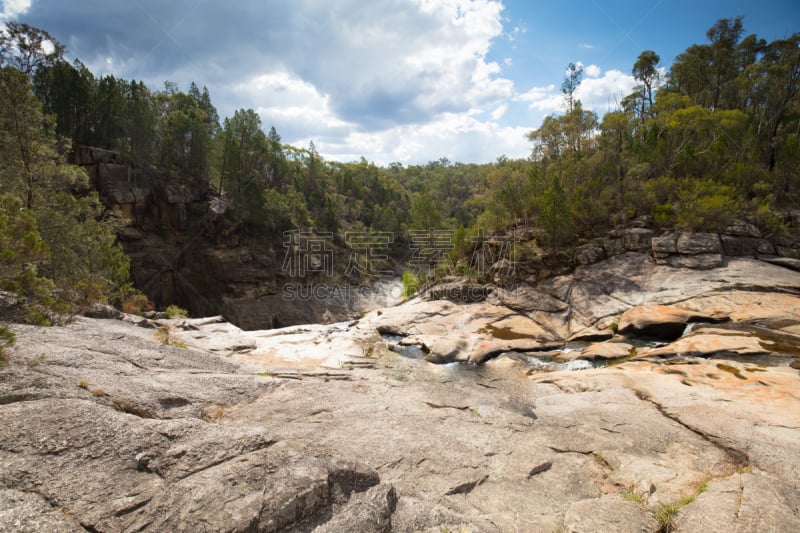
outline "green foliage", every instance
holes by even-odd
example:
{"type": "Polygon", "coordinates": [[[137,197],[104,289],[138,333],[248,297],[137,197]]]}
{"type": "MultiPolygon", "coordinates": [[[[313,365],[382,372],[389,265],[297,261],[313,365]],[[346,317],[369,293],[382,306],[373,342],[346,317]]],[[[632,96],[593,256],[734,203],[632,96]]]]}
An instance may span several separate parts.
{"type": "Polygon", "coordinates": [[[65,47],[50,34],[46,31],[26,24],[12,21],[5,23],[0,28],[0,66],[9,65],[27,76],[34,72],[38,69],[52,64],[60,59],[63,54],[65,47]]]}
{"type": "MultiPolygon", "coordinates": [[[[5,240],[30,237],[11,246],[0,282],[21,292],[31,320],[50,320],[56,312],[73,312],[90,301],[122,301],[129,293],[127,263],[113,236],[116,223],[88,191],[88,174],[65,162],[70,150],[86,144],[120,150],[125,161],[132,164],[132,179],[159,174],[166,183],[204,192],[210,182],[245,235],[266,234],[276,240],[287,230],[313,227],[330,232],[369,230],[390,232],[399,237],[409,229],[455,229],[455,256],[463,258],[472,251],[470,237],[519,225],[535,225],[552,251],[626,223],[633,217],[650,213],[657,224],[695,230],[718,231],[733,217],[753,219],[762,230],[776,234],[786,229],[775,211],[796,204],[800,193],[800,136],[797,129],[800,89],[800,33],[769,43],[745,32],[742,18],[718,20],[706,33],[707,43],[686,48],[663,77],[658,53],[643,50],[630,70],[639,85],[601,120],[575,97],[583,76],[582,67],[570,64],[562,85],[565,112],[547,117],[528,137],[534,143],[530,159],[514,161],[502,156],[492,165],[466,165],[442,159],[422,165],[380,167],[363,159],[352,163],[325,162],[311,142],[306,149],[283,145],[274,127],[267,134],[256,111],[242,108],[221,123],[207,90],[192,83],[185,93],[169,82],[160,90],[149,90],[143,83],[93,75],[83,63],[63,61],[63,48],[45,31],[11,22],[0,31],[0,192],[16,197],[25,213],[6,214],[5,240]]],[[[408,253],[407,243],[399,239],[394,254],[408,253]]]]}
{"type": "Polygon", "coordinates": [[[186,343],[173,337],[174,329],[169,325],[164,325],[156,330],[154,334],[157,341],[165,345],[186,349],[187,347],[186,343]]]}
{"type": "Polygon", "coordinates": [[[419,278],[413,273],[409,271],[405,271],[402,276],[402,284],[403,290],[402,294],[404,298],[409,298],[416,294],[420,288],[421,282],[419,278]]]}
{"type": "Polygon", "coordinates": [[[54,209],[39,212],[39,226],[51,252],[50,260],[41,271],[56,283],[61,292],[60,298],[68,303],[73,310],[81,309],[94,302],[120,302],[129,287],[129,262],[116,238],[115,230],[118,222],[115,218],[107,216],[95,193],[81,199],[67,194],[60,194],[53,198],[54,209]]]}
{"type": "Polygon", "coordinates": [[[574,235],[573,215],[560,179],[555,175],[548,187],[538,199],[539,207],[539,223],[546,233],[551,248],[554,252],[558,246],[570,240],[574,235]]]}
{"type": "Polygon", "coordinates": [[[7,360],[7,349],[15,344],[16,340],[15,334],[11,331],[7,325],[0,323],[0,369],[4,366],[7,360]]]}
{"type": "Polygon", "coordinates": [[[707,490],[707,483],[702,482],[693,493],[676,502],[661,503],[655,506],[654,511],[654,516],[658,524],[660,533],[668,533],[676,530],[675,520],[680,509],[692,503],[701,494],[707,490]]]}
{"type": "Polygon", "coordinates": [[[704,230],[719,231],[725,228],[741,211],[742,205],[733,188],[708,179],[678,179],[663,177],[648,183],[648,195],[653,205],[653,217],[656,224],[662,226],[670,226],[674,225],[687,230],[704,230]]]}
{"type": "Polygon", "coordinates": [[[186,318],[189,314],[187,310],[180,307],[176,305],[170,305],[164,310],[168,318],[186,318]]]}
{"type": "Polygon", "coordinates": [[[0,198],[0,289],[14,294],[20,303],[18,311],[22,314],[13,318],[27,318],[31,323],[44,324],[49,322],[49,310],[61,310],[52,294],[54,287],[52,281],[40,275],[39,270],[50,259],[49,249],[39,233],[36,221],[32,213],[23,207],[22,200],[9,194],[3,194],[0,198]]]}
{"type": "Polygon", "coordinates": [[[432,194],[426,189],[424,189],[416,194],[413,199],[411,213],[411,227],[415,229],[425,230],[432,229],[441,229],[443,221],[441,214],[441,210],[437,204],[432,194]]]}
{"type": "Polygon", "coordinates": [[[675,521],[676,516],[681,507],[677,504],[669,503],[661,503],[656,506],[654,510],[654,516],[659,528],[659,533],[668,533],[674,531],[676,526],[675,521]]]}
{"type": "Polygon", "coordinates": [[[80,194],[87,189],[88,176],[84,170],[66,163],[59,143],[53,133],[53,123],[43,115],[41,102],[33,95],[28,78],[22,72],[6,66],[0,72],[0,158],[0,233],[2,272],[0,276],[0,288],[15,293],[20,303],[19,310],[30,323],[48,324],[78,311],[93,302],[114,300],[128,288],[129,261],[116,241],[114,218],[107,216],[96,194],[80,194]]]}
{"type": "Polygon", "coordinates": [[[629,490],[622,495],[624,500],[633,502],[642,505],[646,504],[647,500],[647,494],[648,493],[636,490],[633,486],[629,490]]]}
{"type": "Polygon", "coordinates": [[[131,290],[124,298],[121,306],[124,313],[140,315],[145,311],[152,310],[153,306],[146,295],[136,290],[131,290]]]}

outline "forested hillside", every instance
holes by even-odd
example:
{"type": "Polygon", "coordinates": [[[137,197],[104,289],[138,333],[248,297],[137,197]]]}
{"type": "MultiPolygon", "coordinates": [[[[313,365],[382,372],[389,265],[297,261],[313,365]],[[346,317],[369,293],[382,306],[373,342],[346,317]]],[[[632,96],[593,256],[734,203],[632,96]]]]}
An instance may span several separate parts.
{"type": "Polygon", "coordinates": [[[778,235],[785,230],[784,212],[797,206],[800,178],[800,33],[771,42],[746,34],[742,18],[722,19],[707,31],[705,43],[690,45],[666,70],[656,51],[644,50],[630,70],[640,85],[604,117],[584,109],[576,94],[583,75],[580,65],[570,64],[562,86],[564,113],[548,117],[530,132],[531,157],[519,161],[498,157],[492,164],[462,164],[444,159],[420,165],[325,161],[313,147],[291,147],[250,108],[220,120],[208,90],[195,84],[185,89],[167,81],[162,88],[146,87],[142,82],[94,75],[82,62],[66,60],[64,46],[45,31],[11,22],[0,35],[0,249],[0,287],[26,300],[30,320],[48,320],[48,309],[74,310],[94,301],[121,302],[135,293],[128,282],[128,262],[113,237],[121,222],[111,205],[104,205],[76,155],[82,145],[112,150],[130,169],[132,182],[142,175],[173,187],[200,190],[207,203],[217,198],[241,239],[270,241],[279,249],[285,231],[310,228],[335,234],[342,245],[344,232],[371,230],[394,234],[397,254],[407,253],[409,229],[451,229],[456,253],[469,257],[469,236],[521,226],[531,228],[541,249],[562,250],[647,214],[655,227],[718,230],[734,219],[746,219],[768,234],[778,235]]]}

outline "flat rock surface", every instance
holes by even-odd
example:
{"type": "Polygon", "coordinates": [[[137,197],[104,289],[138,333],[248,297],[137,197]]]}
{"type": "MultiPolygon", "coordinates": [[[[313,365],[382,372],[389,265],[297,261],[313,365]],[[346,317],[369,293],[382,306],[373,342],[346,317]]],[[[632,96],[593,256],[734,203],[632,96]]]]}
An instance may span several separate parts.
{"type": "Polygon", "coordinates": [[[65,328],[12,327],[18,338],[0,375],[0,531],[664,531],[666,515],[676,531],[797,531],[800,517],[800,372],[788,365],[796,359],[800,298],[790,293],[800,273],[751,260],[731,261],[728,269],[686,274],[630,253],[625,262],[616,258],[577,273],[536,288],[553,301],[527,306],[513,299],[462,304],[418,300],[372,313],[350,323],[244,332],[216,319],[156,321],[142,328],[123,320],[79,319],[65,328]],[[681,338],[662,346],[643,345],[640,339],[615,338],[613,342],[584,341],[573,353],[638,352],[639,356],[621,363],[578,371],[546,371],[541,365],[578,330],[601,332],[609,321],[638,305],[669,305],[697,315],[727,317],[723,325],[695,325],[681,338]],[[400,354],[410,344],[472,363],[435,364],[400,354]],[[575,306],[598,295],[599,309],[575,306]],[[571,306],[565,313],[553,300],[571,306]]]}

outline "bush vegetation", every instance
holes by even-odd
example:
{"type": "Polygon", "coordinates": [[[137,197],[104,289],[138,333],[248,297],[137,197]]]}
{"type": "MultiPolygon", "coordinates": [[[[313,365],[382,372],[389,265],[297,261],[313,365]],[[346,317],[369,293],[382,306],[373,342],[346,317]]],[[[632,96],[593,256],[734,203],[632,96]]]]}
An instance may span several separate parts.
{"type": "Polygon", "coordinates": [[[112,76],[96,77],[84,64],[63,59],[64,47],[45,31],[11,21],[0,33],[0,245],[0,289],[16,293],[28,321],[45,324],[81,310],[90,302],[107,301],[139,312],[149,305],[130,293],[128,262],[114,236],[119,220],[101,204],[82,168],[67,163],[77,148],[88,145],[116,150],[134,173],[153,172],[169,184],[212,190],[244,235],[267,237],[277,244],[286,231],[312,228],[337,235],[363,231],[384,232],[394,236],[389,252],[397,258],[409,255],[408,230],[453,229],[454,233],[445,268],[432,270],[441,274],[475,271],[474,255],[485,234],[520,226],[532,226],[538,243],[545,250],[556,251],[601,234],[645,214],[658,226],[713,231],[724,228],[732,218],[748,218],[768,234],[783,231],[778,208],[797,205],[800,188],[800,82],[800,33],[770,42],[745,32],[743,18],[720,19],[707,31],[705,44],[690,45],[665,72],[655,51],[643,50],[630,70],[638,85],[615,109],[601,117],[584,107],[576,95],[583,76],[581,65],[570,64],[563,84],[564,112],[548,117],[528,135],[533,147],[529,159],[512,160],[502,156],[490,164],[464,164],[442,159],[424,164],[378,166],[363,159],[348,163],[324,161],[312,143],[304,149],[284,144],[275,128],[267,130],[253,109],[240,109],[220,120],[207,89],[192,83],[186,92],[169,82],[160,90],[112,76]],[[35,53],[21,58],[15,39],[32,43],[51,42],[50,47],[26,46],[35,53]]]}

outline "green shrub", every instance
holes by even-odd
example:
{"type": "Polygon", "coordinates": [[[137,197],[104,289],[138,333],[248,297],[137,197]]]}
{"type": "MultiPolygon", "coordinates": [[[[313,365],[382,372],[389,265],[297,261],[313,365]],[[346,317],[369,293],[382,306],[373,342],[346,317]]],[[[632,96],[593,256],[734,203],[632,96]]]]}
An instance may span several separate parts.
{"type": "Polygon", "coordinates": [[[185,318],[189,315],[188,311],[176,305],[170,305],[164,310],[168,318],[185,318]]]}
{"type": "Polygon", "coordinates": [[[402,274],[403,298],[409,298],[415,294],[419,290],[420,280],[411,272],[407,271],[402,274]]]}
{"type": "Polygon", "coordinates": [[[126,297],[122,303],[122,311],[126,313],[139,315],[145,311],[152,310],[152,305],[147,296],[141,292],[135,291],[126,297]]]}
{"type": "Polygon", "coordinates": [[[679,194],[679,204],[677,210],[677,225],[683,228],[694,230],[722,231],[740,212],[741,206],[734,190],[729,186],[721,185],[710,180],[689,180],[684,182],[679,194]]]}
{"type": "Polygon", "coordinates": [[[724,229],[734,217],[740,216],[742,204],[734,188],[729,186],[720,184],[710,179],[680,179],[664,176],[650,181],[647,185],[647,196],[651,206],[651,212],[655,224],[662,227],[676,225],[684,229],[698,231],[719,231],[724,229]]]}
{"type": "Polygon", "coordinates": [[[14,333],[4,324],[0,324],[0,368],[2,368],[5,364],[7,357],[6,349],[14,344],[16,340],[14,333]]]}

